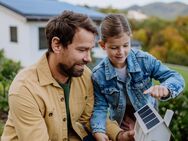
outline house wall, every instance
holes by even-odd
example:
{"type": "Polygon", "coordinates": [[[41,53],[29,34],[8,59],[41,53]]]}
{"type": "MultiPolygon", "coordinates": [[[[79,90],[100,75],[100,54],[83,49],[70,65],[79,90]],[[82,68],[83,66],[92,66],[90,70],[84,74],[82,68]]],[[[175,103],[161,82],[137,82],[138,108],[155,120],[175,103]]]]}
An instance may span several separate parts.
{"type": "Polygon", "coordinates": [[[34,22],[30,23],[26,21],[26,19],[22,16],[16,13],[11,11],[8,9],[4,7],[0,6],[0,49],[4,49],[5,54],[7,57],[12,59],[16,61],[21,61],[22,66],[28,66],[36,62],[42,54],[43,54],[44,50],[40,50],[39,52],[38,33],[38,27],[44,27],[46,23],[47,22],[34,22]],[[17,28],[17,30],[18,42],[16,43],[10,41],[10,32],[9,30],[10,26],[16,26],[17,28]]]}
{"type": "Polygon", "coordinates": [[[26,66],[30,65],[37,62],[41,56],[48,50],[46,49],[39,49],[39,27],[45,27],[47,23],[48,22],[30,22],[29,24],[28,22],[29,28],[29,34],[28,38],[30,39],[30,43],[29,41],[30,47],[29,58],[26,63],[26,66]]]}
{"type": "Polygon", "coordinates": [[[145,136],[145,140],[143,141],[170,141],[171,132],[170,131],[167,126],[166,126],[164,122],[162,123],[154,129],[149,132],[148,135],[145,136]]]}

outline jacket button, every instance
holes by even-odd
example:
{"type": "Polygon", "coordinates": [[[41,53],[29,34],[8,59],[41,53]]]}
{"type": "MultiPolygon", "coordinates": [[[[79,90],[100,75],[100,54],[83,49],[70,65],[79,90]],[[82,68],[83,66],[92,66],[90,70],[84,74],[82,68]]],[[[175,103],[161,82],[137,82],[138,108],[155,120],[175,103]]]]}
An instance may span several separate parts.
{"type": "Polygon", "coordinates": [[[66,118],[63,118],[64,123],[66,120],[66,118]]]}
{"type": "Polygon", "coordinates": [[[49,113],[49,117],[53,116],[53,113],[49,113]]]}
{"type": "Polygon", "coordinates": [[[60,99],[62,103],[64,101],[64,97],[63,97],[60,99]]]}
{"type": "Polygon", "coordinates": [[[68,141],[67,138],[63,138],[63,141],[68,141]]]}

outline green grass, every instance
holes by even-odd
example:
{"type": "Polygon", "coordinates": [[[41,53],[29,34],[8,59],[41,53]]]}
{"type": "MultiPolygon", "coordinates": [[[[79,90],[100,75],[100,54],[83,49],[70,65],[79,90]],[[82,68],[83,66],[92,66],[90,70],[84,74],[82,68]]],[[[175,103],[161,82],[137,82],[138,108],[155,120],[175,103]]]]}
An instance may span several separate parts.
{"type": "Polygon", "coordinates": [[[188,67],[184,66],[177,65],[167,64],[168,67],[178,72],[182,75],[185,80],[185,89],[183,90],[188,91],[188,67]]]}

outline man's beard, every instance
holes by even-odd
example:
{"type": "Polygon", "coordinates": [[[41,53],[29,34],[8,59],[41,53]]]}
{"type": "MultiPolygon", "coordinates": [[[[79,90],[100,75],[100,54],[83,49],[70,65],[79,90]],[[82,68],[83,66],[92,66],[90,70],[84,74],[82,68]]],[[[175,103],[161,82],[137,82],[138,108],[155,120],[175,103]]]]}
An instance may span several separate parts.
{"type": "Polygon", "coordinates": [[[81,69],[79,70],[75,68],[76,64],[72,65],[72,67],[68,68],[68,66],[64,64],[60,63],[59,63],[57,67],[58,67],[59,72],[63,75],[69,77],[78,77],[82,76],[82,75],[84,71],[84,69],[81,69]]]}

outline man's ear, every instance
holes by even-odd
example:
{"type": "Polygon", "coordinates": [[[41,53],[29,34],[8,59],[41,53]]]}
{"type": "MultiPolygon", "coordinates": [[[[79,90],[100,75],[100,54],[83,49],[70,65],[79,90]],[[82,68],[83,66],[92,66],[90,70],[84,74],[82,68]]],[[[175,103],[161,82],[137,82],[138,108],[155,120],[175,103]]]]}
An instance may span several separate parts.
{"type": "Polygon", "coordinates": [[[101,40],[99,40],[98,43],[99,44],[101,48],[105,50],[105,42],[101,40]]]}
{"type": "Polygon", "coordinates": [[[55,37],[52,38],[51,42],[51,46],[54,53],[60,53],[61,49],[62,49],[61,45],[60,40],[59,38],[55,36],[55,37]]]}

